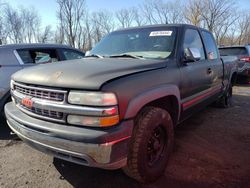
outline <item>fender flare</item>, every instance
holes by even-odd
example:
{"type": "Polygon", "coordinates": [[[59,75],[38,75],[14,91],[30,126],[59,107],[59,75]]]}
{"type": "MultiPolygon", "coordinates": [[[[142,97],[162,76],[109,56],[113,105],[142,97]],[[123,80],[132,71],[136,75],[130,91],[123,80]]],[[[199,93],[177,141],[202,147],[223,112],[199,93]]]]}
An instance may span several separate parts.
{"type": "Polygon", "coordinates": [[[232,70],[229,78],[229,82],[231,82],[233,78],[234,75],[236,75],[236,79],[237,79],[237,75],[238,75],[236,70],[232,70]]]}
{"type": "Polygon", "coordinates": [[[179,119],[181,111],[181,106],[180,93],[179,88],[175,85],[163,85],[156,87],[152,88],[149,90],[142,92],[135,97],[131,100],[129,102],[124,118],[126,119],[130,119],[136,116],[141,109],[147,104],[155,100],[159,99],[163,97],[172,96],[176,97],[176,98],[178,102],[178,110],[177,123],[179,119]]]}
{"type": "Polygon", "coordinates": [[[230,73],[229,78],[223,81],[224,86],[225,86],[223,90],[224,92],[222,93],[225,93],[229,87],[229,86],[231,83],[233,76],[234,75],[236,75],[236,79],[237,79],[237,75],[238,75],[236,70],[232,70],[230,73]]]}

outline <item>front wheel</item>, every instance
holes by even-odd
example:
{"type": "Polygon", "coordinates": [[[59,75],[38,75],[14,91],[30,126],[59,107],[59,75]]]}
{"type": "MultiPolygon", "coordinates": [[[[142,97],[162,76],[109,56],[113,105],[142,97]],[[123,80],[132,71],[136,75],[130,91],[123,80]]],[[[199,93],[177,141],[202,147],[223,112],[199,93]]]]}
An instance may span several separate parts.
{"type": "Polygon", "coordinates": [[[152,107],[145,107],[136,119],[135,126],[129,147],[129,151],[128,155],[127,166],[123,169],[126,174],[140,182],[145,183],[154,181],[160,176],[164,173],[168,160],[173,148],[174,138],[173,122],[170,115],[167,111],[160,108],[152,107]]]}

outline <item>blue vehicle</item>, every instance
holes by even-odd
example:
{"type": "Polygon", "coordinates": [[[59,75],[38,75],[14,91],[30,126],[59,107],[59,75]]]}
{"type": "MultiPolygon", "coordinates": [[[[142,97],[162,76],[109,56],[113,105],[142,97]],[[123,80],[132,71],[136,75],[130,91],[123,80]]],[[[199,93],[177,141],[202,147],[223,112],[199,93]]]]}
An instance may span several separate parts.
{"type": "Polygon", "coordinates": [[[0,46],[0,111],[2,115],[4,104],[10,100],[10,78],[12,74],[21,69],[39,64],[54,62],[67,60],[78,59],[85,57],[85,53],[77,49],[69,47],[70,46],[51,44],[15,44],[11,45],[4,45],[0,46]]]}

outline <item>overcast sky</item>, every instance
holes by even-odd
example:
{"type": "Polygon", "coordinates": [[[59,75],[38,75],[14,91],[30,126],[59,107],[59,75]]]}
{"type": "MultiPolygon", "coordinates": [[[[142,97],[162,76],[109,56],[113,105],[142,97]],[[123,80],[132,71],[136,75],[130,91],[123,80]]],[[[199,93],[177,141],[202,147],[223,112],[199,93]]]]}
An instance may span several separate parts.
{"type": "MultiPolygon", "coordinates": [[[[57,24],[56,20],[56,16],[57,6],[56,0],[21,0],[23,1],[17,0],[4,0],[7,2],[12,6],[17,8],[18,7],[22,6],[23,7],[34,7],[38,12],[42,19],[42,24],[43,26],[48,25],[52,25],[52,27],[57,24]]],[[[136,6],[144,1],[145,0],[87,0],[87,4],[86,2],[87,7],[90,11],[94,11],[102,9],[106,9],[113,12],[122,8],[133,7],[131,6],[136,6]]],[[[250,9],[250,0],[238,0],[239,6],[241,8],[246,10],[244,11],[249,11],[250,9]]],[[[169,0],[165,0],[163,1],[167,1],[169,0]]]]}

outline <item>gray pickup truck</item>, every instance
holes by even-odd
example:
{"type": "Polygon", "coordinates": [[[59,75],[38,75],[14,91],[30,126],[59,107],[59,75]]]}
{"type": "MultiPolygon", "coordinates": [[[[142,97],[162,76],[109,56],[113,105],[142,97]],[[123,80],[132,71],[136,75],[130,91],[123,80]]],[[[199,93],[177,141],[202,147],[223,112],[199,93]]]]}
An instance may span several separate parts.
{"type": "Polygon", "coordinates": [[[85,54],[81,51],[64,45],[48,44],[14,44],[12,45],[1,45],[0,48],[0,115],[3,110],[4,104],[10,100],[10,79],[12,74],[21,69],[40,64],[55,62],[59,61],[76,59],[83,58],[85,54]]]}
{"type": "Polygon", "coordinates": [[[109,169],[123,168],[125,173],[131,177],[141,182],[149,182],[154,181],[163,174],[174,145],[174,127],[197,111],[214,102],[223,107],[231,106],[232,88],[236,74],[236,59],[228,57],[222,61],[212,34],[206,30],[194,26],[181,24],[179,25],[159,25],[131,28],[113,32],[108,35],[91,51],[89,56],[80,60],[75,60],[70,63],[48,64],[34,67],[17,72],[12,76],[11,91],[13,102],[8,103],[5,108],[8,125],[19,137],[32,147],[61,159],[88,166],[109,169]]]}
{"type": "Polygon", "coordinates": [[[221,56],[236,56],[238,59],[238,75],[243,76],[250,78],[250,45],[244,45],[246,46],[240,45],[238,46],[228,46],[220,47],[219,50],[221,56]]]}

